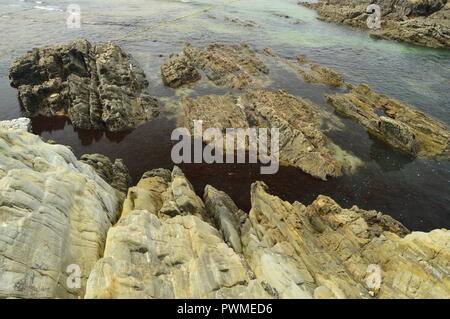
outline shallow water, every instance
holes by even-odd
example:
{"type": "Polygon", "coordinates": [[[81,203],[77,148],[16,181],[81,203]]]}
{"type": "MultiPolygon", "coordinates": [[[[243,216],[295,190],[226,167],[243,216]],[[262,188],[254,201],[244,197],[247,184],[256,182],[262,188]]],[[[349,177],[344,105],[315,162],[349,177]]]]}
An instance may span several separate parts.
{"type": "MultiPolygon", "coordinates": [[[[158,167],[171,168],[170,150],[174,142],[170,141],[170,133],[182,120],[178,97],[185,95],[193,96],[214,93],[223,93],[228,90],[215,87],[203,80],[192,86],[176,90],[164,87],[161,82],[159,68],[170,53],[181,51],[186,40],[201,48],[212,42],[232,44],[244,42],[256,49],[271,48],[283,57],[306,56],[309,60],[332,67],[343,74],[349,83],[366,82],[379,91],[404,101],[450,124],[450,52],[372,39],[365,32],[318,21],[313,11],[297,5],[297,0],[243,0],[119,41],[122,47],[134,55],[147,73],[150,83],[150,91],[164,103],[163,116],[130,132],[115,134],[107,132],[75,130],[67,120],[59,118],[37,118],[33,120],[34,131],[44,137],[72,147],[78,156],[85,153],[100,152],[113,158],[124,158],[136,182],[145,171],[158,167]],[[244,27],[225,21],[225,17],[254,21],[258,27],[244,27]]],[[[328,195],[347,208],[354,204],[366,209],[375,209],[394,216],[412,229],[425,230],[450,226],[449,195],[450,163],[413,159],[370,137],[359,125],[348,119],[339,117],[345,128],[326,132],[330,139],[342,148],[360,158],[365,164],[356,173],[326,182],[319,181],[293,168],[281,168],[278,174],[270,176],[259,175],[259,165],[231,164],[184,164],[182,168],[200,195],[207,183],[229,193],[242,209],[249,210],[249,185],[256,180],[265,180],[272,192],[290,201],[298,200],[308,205],[319,193],[328,195]]],[[[34,1],[2,0],[0,4],[0,28],[2,32],[0,43],[0,120],[21,116],[16,90],[9,87],[8,68],[12,60],[34,47],[64,43],[74,39],[87,39],[92,42],[102,42],[132,33],[145,27],[200,10],[227,1],[113,0],[64,0],[34,1]],[[81,6],[82,29],[66,29],[67,6],[73,2],[81,6]]],[[[306,84],[279,66],[272,65],[270,78],[274,81],[270,89],[283,88],[294,94],[310,99],[332,113],[322,94],[333,91],[323,85],[306,84]]]]}

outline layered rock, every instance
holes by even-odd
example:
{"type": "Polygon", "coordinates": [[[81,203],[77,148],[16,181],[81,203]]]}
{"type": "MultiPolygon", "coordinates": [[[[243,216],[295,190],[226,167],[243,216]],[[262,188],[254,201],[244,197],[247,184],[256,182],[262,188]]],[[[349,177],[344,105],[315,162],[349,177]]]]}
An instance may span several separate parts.
{"type": "Polygon", "coordinates": [[[161,71],[163,83],[167,86],[174,88],[178,88],[182,85],[198,81],[202,78],[199,73],[192,63],[187,57],[174,54],[161,66],[161,71]]]}
{"type": "Polygon", "coordinates": [[[81,161],[92,166],[100,177],[101,177],[110,185],[117,190],[125,195],[127,194],[128,188],[132,186],[132,180],[127,167],[125,165],[122,159],[117,159],[113,162],[107,157],[101,154],[86,154],[81,156],[80,161],[81,161]]]}
{"type": "Polygon", "coordinates": [[[300,2],[299,4],[315,9],[319,14],[321,20],[330,21],[342,24],[350,25],[359,28],[368,29],[367,23],[367,19],[369,15],[366,11],[369,4],[375,4],[379,5],[381,9],[382,19],[381,29],[370,34],[374,37],[393,40],[431,47],[450,49],[450,3],[446,0],[378,0],[374,1],[370,0],[320,0],[316,3],[300,2]]]}
{"type": "Polygon", "coordinates": [[[237,45],[212,44],[203,50],[194,48],[191,44],[187,43],[184,49],[184,56],[175,55],[176,58],[167,62],[162,66],[163,80],[169,86],[192,82],[193,79],[198,79],[197,70],[193,70],[191,65],[205,73],[208,79],[218,86],[241,89],[248,87],[258,88],[266,86],[268,81],[267,75],[269,71],[268,67],[255,55],[257,54],[245,44],[237,45]]]}
{"type": "MultiPolygon", "coordinates": [[[[266,128],[278,128],[280,135],[280,161],[282,165],[294,166],[313,176],[326,180],[328,176],[336,177],[342,174],[342,165],[333,158],[333,150],[329,141],[320,129],[321,124],[320,107],[307,100],[296,97],[284,91],[273,92],[260,90],[249,90],[244,94],[239,95],[209,96],[204,96],[196,99],[184,98],[180,101],[186,113],[186,125],[193,131],[193,120],[203,120],[203,129],[216,128],[223,131],[227,128],[247,128],[251,127],[266,128]]],[[[205,139],[206,143],[212,142],[205,139]]]]}
{"type": "Polygon", "coordinates": [[[5,128],[11,130],[25,132],[30,132],[31,130],[31,120],[27,118],[22,118],[0,121],[0,126],[1,128],[5,128]]]}
{"type": "Polygon", "coordinates": [[[419,111],[399,101],[373,91],[370,87],[365,84],[360,84],[347,93],[340,93],[326,96],[328,101],[337,111],[353,118],[361,124],[372,134],[385,141],[392,146],[407,152],[415,156],[439,158],[449,158],[450,154],[450,128],[446,125],[419,111]]]}
{"type": "Polygon", "coordinates": [[[202,216],[205,209],[202,200],[196,196],[187,180],[179,169],[175,168],[173,172],[160,170],[151,172],[142,179],[136,188],[130,189],[121,219],[108,233],[104,257],[98,261],[91,274],[88,283],[86,298],[268,298],[268,294],[260,283],[254,279],[239,255],[225,243],[219,231],[203,220],[202,216]]]}
{"type": "Polygon", "coordinates": [[[87,278],[94,264],[102,256],[108,228],[118,219],[121,203],[117,191],[101,178],[92,167],[77,160],[73,153],[66,146],[46,144],[38,136],[23,132],[0,129],[0,298],[76,298],[83,297],[87,278]]]}
{"type": "Polygon", "coordinates": [[[38,49],[34,49],[12,63],[10,70],[11,86],[18,89],[20,102],[29,117],[38,115],[51,116],[61,115],[68,116],[75,127],[85,129],[107,129],[111,131],[118,131],[131,129],[156,116],[158,112],[158,102],[146,92],[148,85],[144,72],[133,58],[114,43],[107,43],[93,46],[86,40],[74,41],[67,45],[50,46],[38,49]]]}
{"type": "Polygon", "coordinates": [[[296,72],[298,74],[303,77],[306,82],[313,83],[321,83],[326,84],[330,86],[337,87],[344,85],[344,80],[341,74],[340,74],[331,68],[313,63],[309,61],[303,56],[299,56],[295,62],[291,61],[287,62],[296,72]]]}
{"type": "Polygon", "coordinates": [[[265,278],[270,286],[282,297],[368,298],[375,296],[381,298],[447,298],[450,294],[449,260],[450,248],[450,232],[446,230],[436,230],[429,233],[414,232],[410,234],[406,228],[388,216],[374,211],[365,211],[358,208],[343,209],[331,199],[325,196],[319,196],[315,202],[307,207],[297,202],[291,204],[269,194],[265,185],[259,182],[252,185],[252,207],[248,219],[241,228],[244,255],[257,278],[265,278]],[[381,271],[380,286],[372,285],[371,278],[370,265],[376,265],[381,271]]]}
{"type": "Polygon", "coordinates": [[[297,202],[292,204],[270,194],[266,185],[261,182],[253,183],[251,190],[252,207],[249,215],[238,209],[229,196],[211,186],[205,186],[204,201],[192,195],[193,190],[180,170],[176,167],[173,172],[165,170],[155,170],[145,174],[136,188],[130,190],[123,214],[117,225],[109,230],[104,257],[97,262],[87,282],[86,298],[446,298],[450,297],[450,232],[446,230],[435,230],[429,233],[410,232],[402,224],[379,212],[362,210],[355,206],[345,210],[329,197],[319,196],[309,207],[297,202]],[[178,194],[184,194],[181,208],[178,200],[162,195],[167,192],[176,193],[173,183],[180,177],[186,186],[178,194]],[[163,206],[174,206],[179,214],[162,212],[163,206]],[[379,279],[373,280],[373,275],[380,275],[379,279]]]}

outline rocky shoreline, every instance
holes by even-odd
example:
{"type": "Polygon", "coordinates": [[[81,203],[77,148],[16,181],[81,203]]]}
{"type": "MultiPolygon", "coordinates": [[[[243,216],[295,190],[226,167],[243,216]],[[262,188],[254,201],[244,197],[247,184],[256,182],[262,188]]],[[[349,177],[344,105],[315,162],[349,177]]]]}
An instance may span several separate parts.
{"type": "Polygon", "coordinates": [[[313,3],[300,1],[299,5],[305,6],[314,9],[319,15],[320,20],[346,25],[365,30],[370,30],[366,22],[369,15],[365,11],[370,4],[376,4],[380,6],[382,24],[380,29],[371,31],[371,37],[409,43],[412,44],[435,48],[450,49],[450,3],[446,0],[378,0],[374,1],[370,0],[321,0],[313,3]]]}
{"type": "MultiPolygon", "coordinates": [[[[288,203],[271,194],[267,186],[260,181],[251,186],[252,209],[248,212],[241,211],[227,194],[210,186],[205,187],[203,198],[199,197],[181,170],[176,167],[172,170],[156,169],[145,173],[138,185],[128,189],[125,201],[123,193],[111,187],[98,173],[99,162],[89,161],[94,167],[77,160],[67,147],[46,143],[31,133],[0,128],[0,213],[2,228],[0,239],[0,297],[7,298],[397,298],[450,298],[450,231],[442,229],[429,232],[411,232],[392,218],[379,212],[362,210],[355,206],[350,209],[342,208],[329,197],[319,196],[309,207],[298,202],[288,203]],[[67,265],[79,265],[82,272],[80,288],[67,287],[67,265]],[[382,279],[379,287],[372,286],[368,280],[370,264],[380,266],[382,279]]],[[[123,173],[113,175],[120,179],[123,173]]]]}
{"type": "MultiPolygon", "coordinates": [[[[156,168],[145,173],[134,187],[127,168],[120,158],[113,161],[101,154],[85,154],[78,159],[68,147],[48,142],[29,132],[29,119],[0,122],[0,298],[365,298],[450,298],[450,230],[438,229],[428,232],[412,232],[392,217],[376,211],[341,207],[330,197],[319,195],[313,203],[287,202],[271,194],[267,184],[256,180],[251,187],[251,210],[242,211],[226,193],[208,184],[204,190],[195,189],[178,166],[171,170],[156,168]],[[79,285],[72,285],[73,267],[80,270],[79,285]]],[[[326,96],[328,102],[336,111],[354,119],[378,139],[413,156],[448,160],[450,153],[450,130],[447,126],[401,102],[375,92],[366,84],[353,85],[346,83],[342,75],[330,68],[312,63],[306,57],[282,58],[269,49],[258,52],[245,45],[212,44],[202,50],[187,44],[182,54],[174,54],[160,67],[163,84],[173,88],[192,85],[204,74],[212,85],[233,90],[225,94],[179,98],[186,125],[191,131],[193,120],[202,120],[205,128],[278,128],[280,132],[280,164],[294,167],[324,181],[347,174],[359,159],[339,148],[325,135],[325,122],[339,123],[339,118],[310,101],[283,90],[269,90],[270,61],[290,70],[299,80],[333,88],[335,93],[326,96]]],[[[77,41],[70,44],[32,50],[11,65],[11,84],[19,90],[19,98],[27,115],[68,116],[76,127],[118,130],[131,129],[155,116],[158,102],[144,91],[148,84],[143,72],[132,58],[113,43],[93,45],[86,41],[77,41]]]]}

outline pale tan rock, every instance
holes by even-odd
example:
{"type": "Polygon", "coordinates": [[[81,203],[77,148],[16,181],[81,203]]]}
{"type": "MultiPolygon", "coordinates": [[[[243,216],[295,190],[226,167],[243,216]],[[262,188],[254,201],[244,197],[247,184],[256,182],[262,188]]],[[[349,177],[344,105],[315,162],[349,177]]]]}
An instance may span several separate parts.
{"type": "Polygon", "coordinates": [[[87,286],[86,298],[265,298],[270,297],[261,284],[253,279],[245,263],[237,253],[225,243],[220,232],[201,218],[204,208],[203,202],[193,193],[192,187],[178,168],[174,168],[169,183],[162,176],[168,177],[164,172],[148,174],[135,189],[130,189],[129,195],[133,194],[134,207],[131,203],[124,206],[130,208],[149,209],[125,211],[118,224],[109,230],[104,256],[96,265],[90,276],[87,286]],[[167,205],[168,200],[180,215],[172,215],[160,210],[167,205]],[[165,181],[167,190],[163,190],[161,179],[165,181]],[[174,197],[165,197],[165,193],[170,193],[174,197]],[[152,190],[153,185],[157,188],[152,190]]]}
{"type": "Polygon", "coordinates": [[[0,128],[0,297],[37,298],[75,298],[84,296],[85,284],[91,269],[103,253],[107,230],[117,219],[121,203],[115,190],[96,174],[93,168],[77,160],[74,155],[66,146],[46,144],[38,136],[24,132],[10,131],[0,128]],[[79,288],[67,287],[68,265],[77,264],[81,272],[81,284],[79,288]]]}

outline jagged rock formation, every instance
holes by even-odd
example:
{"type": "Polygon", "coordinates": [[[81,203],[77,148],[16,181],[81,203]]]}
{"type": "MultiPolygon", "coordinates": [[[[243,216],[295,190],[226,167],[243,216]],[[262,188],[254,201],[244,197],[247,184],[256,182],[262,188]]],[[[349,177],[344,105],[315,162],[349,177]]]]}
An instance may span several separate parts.
{"type": "MultiPolygon", "coordinates": [[[[308,174],[326,180],[328,176],[338,177],[342,174],[342,165],[333,158],[333,152],[327,137],[320,131],[321,115],[320,107],[307,100],[296,97],[284,91],[273,92],[258,90],[249,90],[244,94],[235,96],[231,95],[217,96],[204,96],[196,99],[184,98],[180,101],[186,113],[186,124],[193,132],[193,120],[203,120],[203,129],[216,128],[223,130],[230,128],[247,128],[251,127],[266,128],[278,128],[280,133],[280,163],[284,165],[298,167],[308,174]]],[[[206,143],[212,142],[205,140],[206,143]]]]}
{"type": "Polygon", "coordinates": [[[450,3],[446,0],[337,0],[320,0],[316,3],[300,2],[299,4],[315,9],[319,14],[321,20],[334,22],[349,25],[359,28],[368,29],[366,21],[369,15],[365,11],[370,4],[377,4],[381,7],[382,19],[381,29],[371,33],[373,37],[405,42],[420,45],[436,48],[450,49],[450,3]]]}
{"type": "Polygon", "coordinates": [[[110,185],[117,190],[125,195],[127,194],[128,188],[132,186],[132,180],[127,167],[125,165],[122,159],[116,159],[113,164],[109,158],[101,154],[86,154],[81,156],[80,161],[81,161],[92,166],[100,177],[101,177],[110,185]]]}
{"type": "Polygon", "coordinates": [[[11,130],[16,130],[24,132],[30,132],[31,130],[31,123],[30,119],[21,117],[23,118],[14,119],[10,120],[0,121],[0,126],[1,128],[5,128],[11,130]]]}
{"type": "Polygon", "coordinates": [[[184,56],[178,56],[172,61],[170,60],[162,66],[164,83],[169,86],[187,83],[198,79],[197,70],[193,70],[191,65],[205,73],[208,79],[217,85],[232,88],[242,89],[246,87],[259,88],[267,86],[269,69],[246,44],[236,45],[210,44],[206,49],[202,50],[194,48],[191,44],[187,43],[184,48],[184,56]]]}
{"type": "Polygon", "coordinates": [[[409,106],[399,101],[373,91],[370,87],[365,84],[360,84],[352,89],[349,93],[340,93],[327,96],[328,102],[340,112],[353,118],[361,124],[372,134],[385,141],[394,147],[401,149],[413,155],[422,157],[449,158],[450,154],[450,128],[444,124],[409,106]]]}
{"type": "Polygon", "coordinates": [[[107,230],[118,218],[122,202],[118,193],[100,177],[96,173],[92,167],[77,160],[73,153],[66,146],[46,144],[37,136],[26,132],[12,131],[0,128],[0,298],[75,298],[83,297],[86,281],[92,267],[103,253],[107,230]],[[67,285],[68,276],[75,270],[67,267],[74,264],[79,266],[81,278],[81,287],[71,287],[67,285]]]}
{"type": "Polygon", "coordinates": [[[270,297],[260,283],[254,279],[239,255],[224,242],[218,230],[213,227],[204,220],[205,208],[201,199],[196,196],[192,187],[179,169],[175,168],[173,172],[160,170],[151,172],[142,179],[136,187],[130,189],[121,219],[108,233],[104,257],[98,261],[91,274],[88,283],[86,298],[265,298],[270,297]]]}
{"type": "Polygon", "coordinates": [[[173,54],[161,67],[161,72],[164,85],[174,88],[178,88],[182,85],[198,81],[202,78],[199,73],[192,63],[187,57],[178,55],[179,54],[173,54]]]}
{"type": "Polygon", "coordinates": [[[148,85],[144,72],[133,58],[114,43],[108,43],[92,46],[87,40],[78,40],[66,45],[51,46],[38,49],[34,49],[12,63],[10,70],[11,86],[18,89],[20,102],[28,116],[34,116],[38,115],[51,116],[59,115],[68,116],[75,127],[85,129],[107,129],[111,131],[118,131],[131,129],[156,116],[158,112],[158,102],[145,91],[148,85]]]}
{"type": "Polygon", "coordinates": [[[269,194],[266,185],[260,182],[254,183],[251,190],[252,208],[248,215],[242,212],[225,193],[210,186],[205,187],[204,203],[194,195],[192,187],[179,169],[173,171],[155,170],[144,175],[137,187],[130,189],[121,219],[108,233],[104,257],[97,262],[88,280],[86,298],[93,298],[448,298],[450,294],[450,232],[446,230],[435,230],[429,233],[412,232],[390,217],[375,211],[365,211],[355,206],[346,210],[326,196],[319,196],[316,201],[307,207],[297,202],[291,204],[269,194]],[[379,266],[381,279],[378,286],[372,285],[370,268],[379,266]],[[168,215],[162,207],[173,207],[168,215]],[[184,184],[181,191],[175,184],[184,184]],[[164,195],[170,192],[174,197],[164,195]]]}

